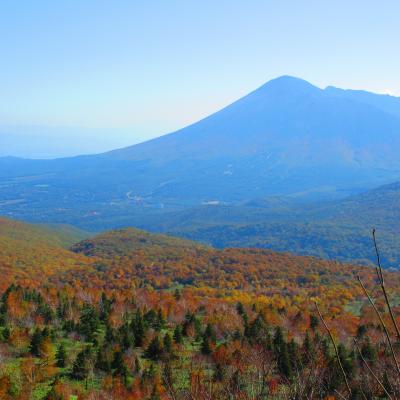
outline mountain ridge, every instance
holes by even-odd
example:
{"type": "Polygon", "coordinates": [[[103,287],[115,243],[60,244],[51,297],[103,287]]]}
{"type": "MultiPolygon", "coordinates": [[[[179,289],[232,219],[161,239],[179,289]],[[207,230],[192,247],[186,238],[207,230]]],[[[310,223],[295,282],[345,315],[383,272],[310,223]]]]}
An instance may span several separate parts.
{"type": "Polygon", "coordinates": [[[394,96],[387,94],[381,94],[377,93],[369,92],[365,90],[343,89],[332,86],[325,87],[325,91],[326,91],[340,97],[349,99],[371,105],[397,117],[400,117],[400,97],[394,96]]]}
{"type": "MultiPolygon", "coordinates": [[[[167,160],[171,158],[171,154],[176,153],[175,158],[187,155],[205,158],[198,154],[204,152],[204,146],[210,145],[201,141],[198,137],[204,137],[208,140],[215,141],[215,136],[223,138],[225,151],[229,149],[236,155],[254,154],[255,147],[266,146],[268,141],[275,146],[279,146],[279,141],[284,137],[293,139],[299,135],[299,130],[311,140],[319,139],[321,135],[321,122],[317,119],[309,128],[305,128],[303,120],[312,121],[320,112],[324,113],[334,119],[337,113],[342,113],[343,122],[352,133],[350,139],[357,141],[358,134],[351,125],[356,122],[344,120],[351,117],[351,113],[356,114],[358,124],[362,123],[363,118],[367,118],[369,122],[360,127],[370,132],[369,136],[379,143],[380,137],[380,131],[376,125],[371,132],[373,116],[380,119],[380,124],[386,124],[386,129],[391,131],[391,139],[397,139],[400,120],[395,116],[371,104],[357,102],[353,99],[343,96],[330,96],[329,91],[321,89],[301,79],[287,76],[283,76],[270,81],[247,95],[209,116],[177,131],[146,142],[103,154],[107,157],[122,159],[142,160],[157,159],[156,162],[160,162],[160,158],[168,152],[167,160]],[[193,149],[190,145],[190,137],[195,140],[200,149],[193,149]],[[240,138],[240,146],[232,142],[232,138],[236,140],[240,138]],[[335,107],[332,117],[330,108],[333,102],[335,107]],[[189,146],[189,150],[182,152],[182,146],[189,146]],[[347,112],[347,108],[353,106],[352,112],[347,112]],[[257,126],[254,121],[258,119],[261,126],[257,126]],[[288,126],[287,120],[292,121],[288,126]],[[154,147],[160,144],[159,149],[154,147]],[[313,130],[319,131],[317,135],[313,130]],[[242,150],[247,149],[247,153],[242,150]]],[[[206,154],[208,158],[214,153],[209,148],[206,154]]],[[[215,146],[216,150],[223,153],[224,150],[215,146]]],[[[334,129],[342,128],[339,123],[334,129]]],[[[334,134],[332,129],[328,136],[334,134]]]]}
{"type": "MultiPolygon", "coordinates": [[[[373,94],[361,101],[353,92],[337,93],[331,89],[321,89],[301,79],[284,76],[271,81],[212,115],[174,133],[140,144],[100,155],[48,160],[0,159],[0,214],[13,218],[42,223],[66,223],[86,229],[99,230],[116,228],[132,225],[153,230],[165,223],[161,231],[171,226],[169,219],[173,214],[182,220],[189,238],[195,238],[186,229],[197,229],[199,224],[203,235],[221,236],[221,231],[205,231],[203,226],[209,227],[210,217],[203,213],[203,205],[226,207],[221,218],[235,237],[235,224],[247,222],[252,224],[258,213],[264,218],[261,222],[269,221],[290,227],[290,223],[302,224],[305,220],[295,215],[282,212],[286,208],[293,209],[292,203],[304,204],[308,202],[341,199],[398,180],[400,176],[400,119],[391,110],[396,109],[398,98],[390,98],[391,109],[387,107],[387,99],[373,94]],[[271,198],[282,199],[280,207],[270,207],[268,213],[255,206],[244,214],[236,213],[236,207],[271,198]],[[200,209],[193,223],[189,217],[196,208],[200,209]]],[[[314,217],[303,207],[301,212],[317,221],[325,221],[322,208],[314,217]]],[[[297,241],[278,248],[298,249],[297,241]]],[[[296,231],[305,231],[303,224],[296,231]]],[[[366,238],[360,248],[365,249],[366,238]]],[[[348,234],[360,232],[358,228],[348,234]]],[[[337,233],[344,232],[342,225],[337,233]]]]}

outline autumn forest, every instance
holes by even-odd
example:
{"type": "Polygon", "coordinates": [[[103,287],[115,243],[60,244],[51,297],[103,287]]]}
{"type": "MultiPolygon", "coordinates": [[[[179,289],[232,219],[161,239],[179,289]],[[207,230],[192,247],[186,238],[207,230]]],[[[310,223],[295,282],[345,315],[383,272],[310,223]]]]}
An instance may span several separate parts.
{"type": "Polygon", "coordinates": [[[400,283],[398,273],[384,271],[384,293],[376,269],[256,249],[235,249],[217,250],[188,241],[132,229],[115,230],[79,241],[76,232],[0,219],[0,291],[0,399],[52,399],[56,400],[91,399],[320,399],[350,399],[397,398],[400,393],[398,320],[400,299],[394,290],[400,283]],[[388,311],[385,294],[391,307],[388,311]]]}

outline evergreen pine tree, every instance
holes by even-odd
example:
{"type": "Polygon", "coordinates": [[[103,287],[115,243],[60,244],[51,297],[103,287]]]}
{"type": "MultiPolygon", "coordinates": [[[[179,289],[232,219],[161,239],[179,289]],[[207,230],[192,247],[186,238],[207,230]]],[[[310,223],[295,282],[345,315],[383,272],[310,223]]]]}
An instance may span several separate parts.
{"type": "Polygon", "coordinates": [[[300,369],[302,364],[300,360],[299,355],[298,346],[296,342],[292,339],[287,345],[289,360],[290,360],[291,368],[300,369]]]}
{"type": "Polygon", "coordinates": [[[306,332],[305,338],[303,344],[303,363],[306,364],[315,358],[314,347],[312,341],[308,332],[306,332]]]}
{"type": "Polygon", "coordinates": [[[144,337],[145,335],[145,330],[143,318],[141,313],[139,309],[138,309],[135,314],[134,320],[132,322],[132,330],[133,330],[135,346],[140,348],[143,344],[144,337]]]}
{"type": "Polygon", "coordinates": [[[265,341],[268,332],[267,331],[267,327],[262,316],[258,315],[254,321],[247,326],[247,332],[246,330],[247,337],[250,341],[254,341],[258,342],[265,341]]]}
{"type": "Polygon", "coordinates": [[[158,336],[155,336],[152,340],[149,345],[145,351],[145,357],[151,360],[156,361],[160,359],[163,351],[161,345],[160,340],[158,336]]]}
{"type": "Polygon", "coordinates": [[[347,376],[351,376],[353,374],[354,368],[353,360],[351,356],[348,352],[345,346],[341,343],[338,346],[338,351],[341,362],[347,376]]]}
{"type": "Polygon", "coordinates": [[[104,347],[97,350],[95,366],[98,369],[107,373],[111,373],[111,364],[107,355],[108,355],[108,349],[104,347]]]}
{"type": "Polygon", "coordinates": [[[393,394],[393,388],[389,380],[388,376],[387,371],[385,371],[383,377],[382,383],[386,390],[389,394],[393,394]]]}
{"type": "Polygon", "coordinates": [[[217,381],[221,382],[224,380],[225,374],[224,366],[220,363],[216,363],[214,373],[214,379],[217,381]]]}
{"type": "Polygon", "coordinates": [[[163,348],[165,353],[169,355],[173,354],[172,353],[172,341],[171,337],[169,333],[166,333],[163,340],[163,348]]]}
{"type": "Polygon", "coordinates": [[[319,318],[317,316],[313,315],[311,315],[310,318],[310,327],[314,332],[319,325],[319,318]]]}
{"type": "Polygon", "coordinates": [[[245,312],[243,305],[241,302],[238,302],[236,306],[236,310],[239,315],[242,316],[245,312]]]}
{"type": "Polygon", "coordinates": [[[196,341],[200,341],[202,337],[202,329],[200,320],[196,317],[194,317],[193,321],[195,333],[195,339],[196,341]]]}
{"type": "Polygon", "coordinates": [[[373,365],[375,363],[377,356],[376,350],[375,349],[371,343],[372,342],[368,339],[362,344],[361,348],[361,352],[364,358],[368,361],[373,365]]]}
{"type": "Polygon", "coordinates": [[[113,373],[115,376],[119,376],[123,377],[125,384],[128,374],[128,369],[124,361],[123,357],[122,352],[118,351],[116,351],[114,355],[114,357],[111,366],[113,370],[113,373]]]}
{"type": "Polygon", "coordinates": [[[129,325],[126,323],[120,327],[119,332],[119,342],[123,350],[127,350],[135,341],[134,335],[131,332],[129,325]]]}
{"type": "Polygon", "coordinates": [[[67,356],[65,348],[63,344],[59,344],[61,345],[57,348],[56,357],[56,366],[60,368],[65,368],[67,356]]]}
{"type": "Polygon", "coordinates": [[[80,333],[84,334],[88,341],[93,341],[95,337],[96,333],[100,326],[100,320],[96,310],[90,305],[86,304],[83,308],[81,313],[79,325],[79,329],[80,333]]]}
{"type": "Polygon", "coordinates": [[[8,326],[5,326],[3,329],[2,333],[2,337],[4,341],[8,341],[8,340],[10,336],[10,330],[8,326]]]}
{"type": "Polygon", "coordinates": [[[113,330],[107,322],[106,327],[105,334],[105,338],[104,338],[106,343],[111,344],[115,339],[115,335],[113,330]]]}
{"type": "Polygon", "coordinates": [[[73,378],[79,380],[83,380],[87,378],[89,373],[90,352],[88,348],[86,348],[79,352],[76,358],[74,364],[73,362],[72,374],[71,374],[73,378]]]}
{"type": "Polygon", "coordinates": [[[216,341],[216,334],[211,324],[209,323],[208,323],[204,332],[203,338],[204,337],[205,337],[209,339],[212,343],[215,343],[216,341]]]}
{"type": "Polygon", "coordinates": [[[40,357],[40,347],[42,343],[43,338],[42,337],[42,333],[40,329],[36,328],[31,338],[29,349],[31,354],[36,357],[40,357]]]}
{"type": "Polygon", "coordinates": [[[162,312],[161,309],[159,309],[157,314],[157,318],[156,322],[155,329],[159,331],[165,326],[166,322],[162,312]]]}
{"type": "Polygon", "coordinates": [[[0,327],[4,326],[6,322],[6,315],[5,313],[1,313],[0,311],[0,327]]]}
{"type": "Polygon", "coordinates": [[[177,324],[174,330],[174,334],[173,336],[175,343],[180,344],[183,342],[182,326],[177,324]]]}
{"type": "Polygon", "coordinates": [[[158,330],[158,316],[157,312],[153,309],[150,309],[149,311],[145,313],[143,318],[144,318],[145,323],[154,329],[158,330]]]}
{"type": "Polygon", "coordinates": [[[201,346],[201,350],[202,354],[206,355],[210,355],[212,352],[210,341],[210,340],[208,337],[204,336],[202,340],[201,346]]]}
{"type": "Polygon", "coordinates": [[[360,339],[364,336],[367,331],[367,327],[363,324],[361,325],[359,325],[357,329],[357,338],[360,339]]]}
{"type": "Polygon", "coordinates": [[[276,330],[273,342],[273,346],[277,361],[278,369],[281,374],[290,380],[292,370],[291,366],[291,362],[288,351],[288,347],[286,342],[283,336],[283,333],[281,327],[278,327],[276,330]]]}

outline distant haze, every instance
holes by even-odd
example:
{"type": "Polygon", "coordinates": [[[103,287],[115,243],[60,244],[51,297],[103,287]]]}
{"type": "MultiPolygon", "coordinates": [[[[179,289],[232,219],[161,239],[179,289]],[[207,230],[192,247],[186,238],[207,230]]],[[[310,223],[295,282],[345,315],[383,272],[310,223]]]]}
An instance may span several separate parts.
{"type": "Polygon", "coordinates": [[[146,139],[143,135],[133,129],[125,128],[105,129],[66,127],[32,126],[0,126],[0,157],[11,156],[23,158],[40,159],[49,159],[67,157],[86,154],[93,154],[100,153],[134,144],[146,139]]]}
{"type": "MultiPolygon", "coordinates": [[[[130,128],[86,128],[51,126],[0,126],[0,157],[10,156],[33,159],[51,159],[103,153],[113,150],[128,147],[160,137],[164,136],[168,137],[168,133],[175,130],[190,127],[192,122],[195,126],[198,121],[186,121],[184,126],[176,126],[172,123],[167,123],[162,127],[154,125],[151,130],[142,125],[130,128]]],[[[386,112],[400,118],[400,98],[387,94],[379,95],[361,90],[346,90],[328,86],[324,91],[339,98],[357,101],[381,108],[386,112]]],[[[250,118],[242,125],[236,125],[230,129],[236,130],[247,131],[255,121],[250,118]]],[[[174,143],[168,151],[172,154],[179,150],[174,143]]],[[[278,87],[278,92],[282,89],[282,96],[287,88],[283,85],[278,87]]],[[[161,148],[164,158],[166,155],[166,148],[161,148]]],[[[271,112],[271,106],[261,113],[271,112]]],[[[233,121],[236,117],[234,112],[230,117],[233,121]]],[[[296,82],[296,79],[289,78],[290,83],[296,82]]],[[[237,115],[242,116],[242,109],[237,115]]],[[[220,151],[218,146],[213,150],[220,151]]],[[[212,111],[219,111],[221,107],[212,111]]],[[[152,151],[151,156],[157,154],[152,151]]],[[[280,81],[282,78],[273,81],[280,81]]],[[[302,81],[297,79],[297,83],[302,81]]]]}

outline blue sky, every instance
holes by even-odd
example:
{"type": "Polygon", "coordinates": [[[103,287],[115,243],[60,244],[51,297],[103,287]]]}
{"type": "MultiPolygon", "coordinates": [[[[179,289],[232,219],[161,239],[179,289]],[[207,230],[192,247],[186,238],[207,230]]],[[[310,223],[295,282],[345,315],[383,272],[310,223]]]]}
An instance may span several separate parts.
{"type": "Polygon", "coordinates": [[[56,136],[69,150],[63,153],[90,152],[90,143],[73,147],[74,137],[97,138],[93,151],[131,144],[180,128],[213,112],[275,77],[286,74],[301,77],[319,86],[333,85],[348,88],[361,88],[400,95],[399,1],[281,1],[170,0],[166,1],[18,0],[1,0],[0,5],[0,143],[0,155],[13,152],[17,155],[41,156],[28,148],[25,155],[9,148],[12,137],[19,139],[22,132],[35,140],[40,137],[40,127],[44,127],[49,147],[56,136]],[[7,133],[8,142],[1,141],[7,133]]]}

